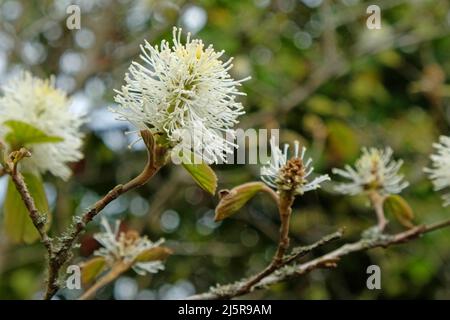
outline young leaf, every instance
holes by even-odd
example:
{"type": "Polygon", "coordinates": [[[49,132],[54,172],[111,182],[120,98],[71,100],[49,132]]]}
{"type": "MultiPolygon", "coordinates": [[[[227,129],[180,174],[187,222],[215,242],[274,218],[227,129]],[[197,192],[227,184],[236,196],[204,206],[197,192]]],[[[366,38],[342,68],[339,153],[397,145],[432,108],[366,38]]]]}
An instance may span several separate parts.
{"type": "Polygon", "coordinates": [[[88,284],[94,280],[103,270],[105,266],[106,262],[104,257],[96,257],[84,262],[80,265],[81,271],[81,281],[84,286],[88,284]]]}
{"type": "MultiPolygon", "coordinates": [[[[9,179],[7,188],[6,197],[4,203],[4,222],[5,232],[13,243],[31,243],[39,239],[39,234],[32,222],[27,209],[20,195],[11,179],[9,179]]],[[[49,208],[42,180],[39,176],[27,173],[23,174],[25,182],[39,212],[44,215],[47,215],[47,220],[49,220],[49,208]]]]}
{"type": "Polygon", "coordinates": [[[21,121],[15,120],[10,120],[3,123],[11,130],[6,134],[5,139],[13,148],[16,148],[33,144],[44,143],[57,143],[63,141],[62,137],[48,135],[39,129],[27,123],[21,121]]]}
{"type": "Polygon", "coordinates": [[[215,194],[217,186],[217,177],[213,170],[206,163],[199,161],[194,161],[192,154],[191,156],[191,161],[183,161],[182,165],[188,172],[192,177],[197,184],[204,190],[208,192],[213,195],[215,194]]]}
{"type": "Polygon", "coordinates": [[[412,221],[414,217],[413,211],[405,199],[398,195],[389,195],[385,200],[383,205],[386,213],[394,215],[401,225],[407,228],[411,228],[415,226],[412,221]]]}
{"type": "Polygon", "coordinates": [[[264,183],[260,182],[249,182],[236,187],[231,190],[226,192],[222,197],[219,203],[216,208],[215,213],[215,221],[219,221],[224,219],[230,216],[235,213],[239,210],[251,199],[260,191],[261,191],[266,187],[264,183]]]}
{"type": "Polygon", "coordinates": [[[146,250],[140,254],[136,257],[135,262],[147,262],[165,260],[168,256],[172,254],[173,252],[172,250],[166,247],[155,247],[146,250]]]}

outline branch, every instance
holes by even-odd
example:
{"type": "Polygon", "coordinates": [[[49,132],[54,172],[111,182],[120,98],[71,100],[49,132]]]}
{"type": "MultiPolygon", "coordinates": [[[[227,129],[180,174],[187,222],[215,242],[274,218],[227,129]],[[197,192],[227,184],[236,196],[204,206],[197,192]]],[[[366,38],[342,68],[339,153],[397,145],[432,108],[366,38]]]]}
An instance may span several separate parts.
{"type": "Polygon", "coordinates": [[[11,175],[12,180],[24,203],[28,211],[30,219],[32,220],[32,222],[39,234],[42,242],[50,254],[52,251],[52,243],[51,238],[48,237],[46,230],[46,225],[45,221],[40,214],[30,193],[22,175],[18,170],[15,173],[11,175]]]}
{"type": "MultiPolygon", "coordinates": [[[[264,278],[253,287],[253,290],[263,289],[269,286],[286,280],[294,277],[306,274],[313,270],[325,267],[327,268],[336,267],[337,263],[341,258],[353,253],[367,250],[378,247],[386,248],[390,246],[405,243],[413,240],[427,233],[450,226],[450,219],[444,221],[428,225],[421,225],[400,233],[392,235],[386,235],[378,233],[369,238],[363,238],[356,242],[344,245],[333,251],[305,263],[296,265],[289,265],[287,261],[292,262],[297,259],[290,257],[286,258],[284,266],[268,276],[264,278]]],[[[244,279],[234,284],[224,285],[212,289],[208,292],[188,297],[187,299],[197,300],[212,299],[230,299],[246,293],[240,290],[243,284],[248,280],[244,279]]],[[[331,235],[323,238],[309,247],[316,247],[322,242],[327,243],[326,238],[335,239],[340,237],[336,234],[335,236],[331,235]]]]}
{"type": "Polygon", "coordinates": [[[56,293],[60,286],[57,281],[60,269],[67,261],[70,257],[72,247],[80,234],[85,231],[87,224],[93,220],[108,204],[123,194],[131,190],[141,186],[148,182],[159,170],[166,163],[167,149],[156,144],[150,131],[140,131],[141,135],[148,149],[148,161],[143,171],[135,178],[123,185],[118,185],[111,190],[101,199],[94,204],[91,208],[75,221],[67,235],[63,236],[58,246],[51,258],[49,262],[49,270],[46,294],[44,299],[50,299],[56,293]]]}
{"type": "MultiPolygon", "coordinates": [[[[45,299],[51,299],[61,286],[58,283],[58,278],[61,267],[68,261],[74,244],[78,237],[85,229],[88,223],[110,203],[121,195],[146,183],[152,178],[167,161],[167,149],[156,144],[150,131],[146,130],[140,132],[142,138],[147,147],[148,153],[148,158],[147,163],[143,171],[135,178],[124,185],[120,185],[116,186],[79,218],[75,221],[67,235],[61,237],[59,242],[54,244],[51,238],[47,236],[46,226],[46,222],[41,216],[30,193],[22,175],[17,168],[19,163],[23,158],[32,156],[26,148],[11,152],[4,160],[2,154],[0,154],[0,160],[2,167],[0,174],[6,173],[11,176],[12,180],[22,199],[26,207],[33,224],[38,232],[43,243],[47,250],[48,256],[48,278],[45,299]]],[[[0,141],[0,153],[4,152],[4,145],[0,141]]]]}
{"type": "Polygon", "coordinates": [[[280,197],[270,188],[266,187],[267,191],[271,191],[268,193],[272,195],[278,204],[279,211],[281,223],[280,230],[279,241],[278,245],[277,250],[270,264],[263,271],[251,278],[244,282],[236,294],[238,295],[242,295],[252,290],[253,286],[282,266],[283,262],[284,256],[289,246],[290,239],[289,238],[289,229],[290,219],[292,211],[291,207],[294,200],[294,195],[283,195],[280,197]]]}
{"type": "Polygon", "coordinates": [[[186,298],[192,300],[219,299],[228,299],[251,292],[254,288],[259,286],[258,283],[272,273],[293,262],[304,256],[312,251],[329,243],[335,240],[342,238],[344,231],[345,230],[341,229],[339,231],[325,236],[311,245],[298,247],[293,249],[290,255],[284,256],[275,268],[272,261],[271,265],[263,271],[255,276],[243,279],[235,283],[221,286],[212,289],[208,292],[186,298]],[[272,269],[270,273],[268,273],[268,269],[272,269]],[[249,286],[250,282],[252,286],[249,286]]]}
{"type": "Polygon", "coordinates": [[[337,232],[327,235],[323,237],[319,240],[311,245],[298,247],[293,249],[291,254],[285,257],[283,261],[283,267],[294,262],[312,251],[329,243],[342,238],[344,234],[344,228],[340,228],[337,232]]]}
{"type": "Polygon", "coordinates": [[[38,210],[22,175],[17,168],[18,164],[22,159],[31,155],[29,151],[22,147],[19,151],[12,152],[5,161],[2,168],[1,173],[10,175],[11,178],[27,209],[30,219],[38,232],[42,242],[46,248],[50,257],[53,251],[52,240],[48,236],[46,230],[46,221],[42,217],[38,210]]]}

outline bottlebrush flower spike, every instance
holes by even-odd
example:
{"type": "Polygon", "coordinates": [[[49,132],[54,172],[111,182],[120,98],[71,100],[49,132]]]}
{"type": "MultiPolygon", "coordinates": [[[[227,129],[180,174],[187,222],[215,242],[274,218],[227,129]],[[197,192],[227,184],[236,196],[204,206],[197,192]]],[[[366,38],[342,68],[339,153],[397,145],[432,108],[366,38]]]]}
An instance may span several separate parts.
{"type": "Polygon", "coordinates": [[[192,151],[204,161],[210,163],[226,159],[226,154],[231,152],[235,146],[231,139],[224,139],[224,135],[234,139],[234,125],[238,122],[237,118],[244,113],[242,105],[235,100],[238,95],[245,95],[237,89],[248,78],[236,81],[227,73],[232,67],[232,58],[225,62],[220,60],[224,52],[216,52],[211,45],[206,48],[201,40],[196,39],[192,40],[189,33],[185,44],[181,42],[181,29],[173,28],[173,46],[163,39],[160,47],[151,45],[147,42],[141,47],[143,64],[133,62],[125,78],[125,84],[114,98],[120,107],[110,109],[117,114],[119,119],[129,121],[140,130],[148,129],[156,136],[159,143],[165,144],[174,151],[187,150],[192,151]]]}
{"type": "Polygon", "coordinates": [[[361,157],[355,162],[355,169],[348,165],[343,169],[334,168],[333,173],[350,180],[350,182],[338,184],[335,188],[338,193],[354,195],[373,190],[379,192],[384,195],[397,194],[409,185],[404,179],[403,175],[397,173],[404,162],[402,160],[394,161],[392,158],[393,152],[391,148],[387,148],[384,150],[373,148],[363,148],[361,157]]]}
{"type": "MultiPolygon", "coordinates": [[[[432,168],[424,168],[424,170],[429,176],[434,186],[434,190],[438,191],[450,186],[450,137],[444,136],[440,136],[439,143],[434,143],[433,145],[437,152],[429,157],[432,161],[432,168]]],[[[450,205],[450,194],[445,194],[443,197],[444,202],[444,206],[450,205]]]]}
{"type": "Polygon", "coordinates": [[[8,151],[13,151],[25,147],[31,151],[32,157],[24,159],[21,163],[28,172],[35,173],[44,173],[48,171],[63,179],[68,179],[71,173],[67,163],[80,160],[83,156],[80,150],[82,143],[82,135],[79,128],[84,122],[81,116],[69,111],[69,100],[64,92],[55,88],[54,79],[44,80],[34,77],[29,72],[23,72],[3,85],[3,94],[0,98],[0,136],[2,140],[7,142],[8,151]]]}
{"type": "MultiPolygon", "coordinates": [[[[132,267],[135,272],[141,275],[145,275],[145,273],[156,273],[161,270],[164,270],[164,265],[162,261],[166,255],[162,256],[160,260],[142,261],[139,257],[145,254],[151,249],[159,248],[165,239],[161,239],[156,242],[152,242],[145,236],[141,237],[136,231],[121,232],[119,231],[120,224],[120,220],[116,220],[114,228],[111,227],[105,218],[103,218],[101,223],[105,231],[104,232],[95,234],[94,237],[103,247],[97,250],[93,255],[104,257],[108,265],[112,266],[118,262],[127,262],[132,263],[132,267]]],[[[167,255],[171,253],[165,248],[167,252],[167,255]]]]}
{"type": "Polygon", "coordinates": [[[306,150],[304,146],[299,154],[299,143],[297,140],[294,145],[294,152],[292,157],[288,160],[288,151],[289,145],[285,143],[283,153],[279,148],[273,136],[270,141],[271,149],[271,160],[269,164],[261,169],[261,179],[269,186],[280,191],[292,192],[296,195],[301,195],[308,191],[314,190],[320,188],[321,183],[330,179],[329,175],[321,175],[310,181],[308,179],[313,170],[311,157],[304,163],[304,157],[306,150]]]}

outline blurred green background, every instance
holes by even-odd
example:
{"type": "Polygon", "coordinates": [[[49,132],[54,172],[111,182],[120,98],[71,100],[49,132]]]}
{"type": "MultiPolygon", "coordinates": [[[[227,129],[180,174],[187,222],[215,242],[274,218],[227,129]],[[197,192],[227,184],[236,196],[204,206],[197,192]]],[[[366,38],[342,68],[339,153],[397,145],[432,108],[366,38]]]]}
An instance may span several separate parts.
{"type": "MultiPolygon", "coordinates": [[[[128,129],[125,123],[117,121],[106,109],[113,104],[114,88],[121,88],[124,74],[131,61],[138,58],[140,45],[146,38],[152,45],[170,37],[173,24],[180,26],[235,58],[232,74],[235,78],[253,77],[243,85],[247,96],[242,98],[247,114],[241,118],[240,128],[281,128],[281,140],[288,142],[297,139],[308,146],[310,155],[316,159],[316,170],[323,173],[356,159],[362,146],[392,146],[396,157],[406,160],[402,170],[412,185],[402,194],[414,208],[417,224],[448,218],[450,209],[442,208],[440,198],[422,172],[437,136],[448,133],[450,117],[450,3],[446,0],[390,0],[380,1],[338,0],[218,0],[188,1],[128,0],[36,1],[0,0],[0,84],[21,69],[26,69],[41,77],[55,75],[57,86],[70,93],[74,111],[88,114],[83,161],[73,165],[74,177],[67,183],[47,175],[46,190],[53,209],[52,233],[59,233],[69,224],[74,213],[80,213],[116,184],[127,181],[141,170],[146,158],[142,145],[127,149],[133,138],[122,133],[128,129]],[[66,9],[71,3],[81,5],[81,30],[67,30],[66,9]],[[366,9],[371,3],[381,6],[382,29],[368,30],[366,9]]],[[[137,229],[155,240],[163,236],[176,253],[166,262],[166,270],[155,275],[141,277],[130,271],[97,294],[99,299],[173,299],[204,291],[217,283],[228,283],[261,270],[269,263],[276,246],[279,222],[274,205],[265,196],[258,196],[238,214],[221,223],[214,223],[214,210],[217,200],[200,190],[182,168],[172,165],[165,168],[147,185],[122,197],[107,207],[104,213],[109,219],[123,219],[128,227],[137,229]]],[[[256,299],[402,299],[407,298],[450,299],[450,230],[440,230],[405,245],[346,256],[335,270],[317,270],[308,275],[247,296],[256,299]],[[380,265],[382,272],[382,290],[366,289],[366,268],[372,264],[380,265]]],[[[345,239],[320,250],[308,258],[360,237],[360,233],[375,223],[375,216],[364,197],[346,197],[335,194],[330,183],[323,190],[311,192],[295,201],[291,230],[293,245],[310,243],[342,226],[347,228],[345,239]]],[[[0,299],[30,299],[42,297],[44,250],[40,244],[13,247],[0,230],[0,299]]],[[[259,179],[259,165],[222,165],[213,167],[219,176],[219,188],[230,188],[240,183],[259,179]]],[[[82,238],[73,263],[88,258],[98,246],[91,234],[100,229],[97,219],[82,238]]],[[[64,290],[58,296],[62,299],[74,299],[80,292],[64,290]]],[[[389,232],[403,230],[392,216],[389,232]]],[[[0,182],[1,199],[5,188],[4,177],[0,182]]]]}

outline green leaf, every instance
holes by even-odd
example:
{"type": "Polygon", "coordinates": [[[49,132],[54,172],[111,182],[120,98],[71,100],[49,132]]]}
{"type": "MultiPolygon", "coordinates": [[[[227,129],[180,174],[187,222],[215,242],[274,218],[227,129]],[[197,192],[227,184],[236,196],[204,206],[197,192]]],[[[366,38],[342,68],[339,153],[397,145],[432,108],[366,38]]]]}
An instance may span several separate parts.
{"type": "Polygon", "coordinates": [[[222,191],[222,197],[219,203],[216,208],[215,213],[215,220],[218,221],[222,220],[232,215],[237,212],[251,199],[260,191],[266,188],[265,184],[261,182],[250,182],[236,187],[229,191],[222,191]]]}
{"type": "Polygon", "coordinates": [[[106,262],[105,258],[103,257],[96,257],[84,262],[80,265],[81,271],[81,281],[84,286],[88,284],[94,280],[104,269],[106,262]]]}
{"type": "Polygon", "coordinates": [[[63,141],[62,137],[48,135],[41,130],[27,123],[20,121],[14,120],[11,120],[4,122],[4,125],[10,128],[10,132],[6,133],[5,140],[14,148],[18,148],[24,146],[33,144],[46,143],[57,143],[63,141]]]}
{"type": "MultiPolygon", "coordinates": [[[[8,182],[7,191],[3,209],[4,211],[4,222],[5,232],[12,242],[17,243],[31,243],[39,239],[39,234],[32,222],[27,209],[21,197],[10,177],[8,182]]],[[[49,221],[49,208],[42,180],[39,176],[27,173],[23,174],[26,184],[38,210],[42,214],[47,215],[47,221],[49,221]]]]}
{"type": "Polygon", "coordinates": [[[414,216],[412,208],[410,207],[408,203],[405,199],[398,195],[389,195],[385,200],[383,205],[385,210],[387,214],[391,214],[394,215],[401,225],[407,228],[413,228],[414,226],[413,222],[414,216]]]}
{"type": "MultiPolygon", "coordinates": [[[[216,175],[209,165],[203,162],[199,161],[194,161],[183,161],[182,165],[188,172],[192,177],[197,184],[204,190],[208,192],[213,195],[215,194],[217,186],[217,177],[216,175]]],[[[191,160],[193,157],[191,155],[191,160]]],[[[182,159],[186,159],[185,157],[182,159]]]]}
{"type": "Polygon", "coordinates": [[[144,262],[159,261],[164,260],[174,252],[170,249],[166,247],[155,247],[146,250],[141,253],[136,257],[135,262],[144,262]]]}

